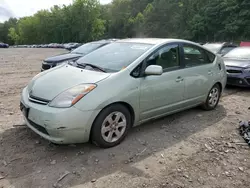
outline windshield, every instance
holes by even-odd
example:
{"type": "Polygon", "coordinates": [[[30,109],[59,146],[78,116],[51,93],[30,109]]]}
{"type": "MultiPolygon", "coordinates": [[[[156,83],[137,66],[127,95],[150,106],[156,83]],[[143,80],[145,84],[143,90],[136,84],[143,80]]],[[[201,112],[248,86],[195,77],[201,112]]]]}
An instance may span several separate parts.
{"type": "Polygon", "coordinates": [[[227,53],[224,57],[227,58],[233,58],[246,59],[250,59],[250,48],[238,47],[240,48],[236,48],[227,53]]]}
{"type": "Polygon", "coordinates": [[[105,71],[110,72],[116,72],[121,70],[129,65],[144,53],[154,45],[148,44],[134,43],[116,42],[105,46],[81,58],[76,62],[79,64],[84,64],[86,63],[94,65],[103,68],[105,71]]]}
{"type": "Polygon", "coordinates": [[[225,47],[221,50],[221,54],[225,55],[226,54],[233,49],[237,47],[233,47],[227,46],[229,47],[225,47]]]}
{"type": "Polygon", "coordinates": [[[85,44],[73,50],[71,53],[82,54],[87,54],[102,46],[103,45],[105,44],[102,43],[89,43],[85,44]]]}
{"type": "Polygon", "coordinates": [[[218,52],[222,45],[220,44],[207,44],[203,45],[203,46],[215,53],[217,53],[218,52]]]}

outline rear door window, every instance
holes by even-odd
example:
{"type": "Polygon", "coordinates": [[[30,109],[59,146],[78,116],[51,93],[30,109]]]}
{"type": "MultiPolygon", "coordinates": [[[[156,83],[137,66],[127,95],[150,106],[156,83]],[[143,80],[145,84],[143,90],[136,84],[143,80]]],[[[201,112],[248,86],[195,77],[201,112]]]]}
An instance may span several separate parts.
{"type": "Polygon", "coordinates": [[[204,52],[206,52],[209,63],[213,63],[215,59],[216,56],[212,53],[207,51],[204,52]]]}
{"type": "Polygon", "coordinates": [[[205,50],[196,46],[187,44],[183,44],[184,58],[184,62],[186,66],[187,67],[191,67],[203,65],[208,64],[213,62],[215,57],[212,53],[208,52],[205,50]]]}

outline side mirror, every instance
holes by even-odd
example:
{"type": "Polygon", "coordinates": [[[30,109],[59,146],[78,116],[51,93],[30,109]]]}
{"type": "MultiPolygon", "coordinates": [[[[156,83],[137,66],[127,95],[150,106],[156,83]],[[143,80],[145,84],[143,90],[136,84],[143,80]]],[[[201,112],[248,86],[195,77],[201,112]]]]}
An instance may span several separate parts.
{"type": "Polygon", "coordinates": [[[163,71],[163,68],[161,66],[155,65],[151,65],[147,67],[145,71],[145,75],[149,76],[152,75],[162,75],[163,71]]]}

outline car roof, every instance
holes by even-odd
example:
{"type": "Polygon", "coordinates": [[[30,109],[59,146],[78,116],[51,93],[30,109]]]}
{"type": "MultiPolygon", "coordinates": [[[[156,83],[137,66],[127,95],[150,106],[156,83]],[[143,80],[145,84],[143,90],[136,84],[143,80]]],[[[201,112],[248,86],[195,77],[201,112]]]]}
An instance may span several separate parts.
{"type": "Polygon", "coordinates": [[[198,44],[190,41],[180,39],[166,38],[129,38],[127,39],[123,39],[116,41],[118,42],[137,43],[152,44],[154,45],[163,43],[172,42],[185,42],[197,45],[198,44]]]}
{"type": "Polygon", "coordinates": [[[117,41],[118,40],[120,39],[104,39],[102,40],[101,40],[89,42],[90,43],[104,44],[105,44],[117,41]]]}
{"type": "Polygon", "coordinates": [[[237,49],[249,49],[250,51],[250,46],[241,46],[237,47],[237,49]]]}
{"type": "Polygon", "coordinates": [[[226,42],[206,42],[208,43],[204,43],[207,44],[224,44],[226,42]]]}
{"type": "Polygon", "coordinates": [[[203,44],[205,45],[210,44],[215,45],[219,45],[224,46],[225,45],[238,46],[236,44],[228,42],[215,42],[209,43],[210,42],[203,44]]]}

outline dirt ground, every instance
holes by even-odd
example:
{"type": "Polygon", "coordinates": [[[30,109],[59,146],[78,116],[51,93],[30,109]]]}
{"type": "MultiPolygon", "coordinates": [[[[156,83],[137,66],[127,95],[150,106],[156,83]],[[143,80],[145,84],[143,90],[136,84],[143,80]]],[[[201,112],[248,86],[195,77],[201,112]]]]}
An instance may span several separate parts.
{"type": "Polygon", "coordinates": [[[25,126],[19,108],[20,92],[30,79],[40,71],[42,60],[47,57],[65,52],[64,50],[48,49],[0,49],[0,181],[0,188],[38,188],[62,187],[81,188],[97,188],[101,187],[110,188],[140,188],[144,187],[157,188],[242,188],[250,187],[250,153],[249,148],[238,134],[238,121],[250,119],[250,89],[227,88],[220,103],[216,110],[207,112],[197,108],[186,111],[160,119],[132,129],[129,135],[121,145],[108,149],[100,149],[90,144],[68,145],[61,146],[52,144],[38,136],[25,126]]]}

